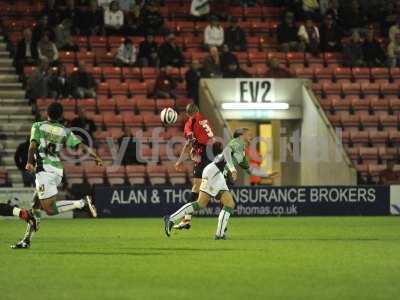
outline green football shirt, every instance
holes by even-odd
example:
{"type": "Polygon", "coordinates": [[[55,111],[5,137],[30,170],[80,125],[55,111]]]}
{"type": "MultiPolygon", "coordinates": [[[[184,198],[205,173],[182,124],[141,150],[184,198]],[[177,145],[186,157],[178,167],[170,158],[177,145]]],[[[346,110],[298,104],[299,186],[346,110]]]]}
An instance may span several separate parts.
{"type": "Polygon", "coordinates": [[[235,169],[234,166],[237,165],[244,169],[248,169],[249,167],[247,158],[245,154],[245,150],[246,146],[244,141],[238,137],[234,139],[230,140],[226,147],[225,147],[223,152],[216,157],[214,161],[220,169],[221,171],[224,170],[224,175],[228,171],[232,171],[235,169]]]}
{"type": "Polygon", "coordinates": [[[61,124],[57,122],[49,121],[43,121],[41,122],[37,122],[32,125],[30,141],[35,141],[38,145],[35,155],[37,172],[43,171],[55,173],[61,176],[63,175],[63,165],[60,158],[60,152],[64,146],[74,148],[81,143],[81,142],[72,131],[61,124]]]}

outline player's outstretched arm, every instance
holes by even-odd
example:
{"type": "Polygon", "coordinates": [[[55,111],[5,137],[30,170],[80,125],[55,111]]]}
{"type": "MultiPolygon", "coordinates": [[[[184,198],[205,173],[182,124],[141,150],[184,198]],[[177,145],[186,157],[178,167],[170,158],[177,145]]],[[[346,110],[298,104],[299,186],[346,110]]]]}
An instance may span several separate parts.
{"type": "Polygon", "coordinates": [[[185,144],[184,145],[183,149],[181,150],[180,157],[179,156],[177,163],[176,161],[175,167],[178,171],[182,169],[183,162],[187,159],[192,147],[191,145],[192,145],[190,140],[187,140],[185,144]]]}
{"type": "Polygon", "coordinates": [[[33,173],[34,173],[35,169],[34,164],[34,155],[36,151],[37,147],[37,142],[34,140],[33,139],[30,143],[29,149],[28,150],[28,154],[27,163],[25,168],[28,172],[33,173]]]}
{"type": "Polygon", "coordinates": [[[100,166],[104,164],[103,163],[102,159],[101,159],[93,148],[89,147],[83,143],[80,143],[79,146],[80,150],[84,151],[84,152],[89,154],[96,162],[96,164],[100,166]]]}

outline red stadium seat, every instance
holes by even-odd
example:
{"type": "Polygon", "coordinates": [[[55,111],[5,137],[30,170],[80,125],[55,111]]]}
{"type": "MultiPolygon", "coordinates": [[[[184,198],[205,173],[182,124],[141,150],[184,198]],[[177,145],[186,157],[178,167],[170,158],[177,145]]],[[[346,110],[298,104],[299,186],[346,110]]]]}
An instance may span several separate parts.
{"type": "Polygon", "coordinates": [[[368,146],[369,140],[369,132],[367,131],[360,131],[356,130],[354,131],[350,131],[350,136],[352,143],[356,146],[368,146]]]}
{"type": "Polygon", "coordinates": [[[169,107],[174,107],[175,105],[175,100],[173,99],[157,99],[156,102],[156,108],[158,112],[159,113],[160,113],[162,109],[169,107]]]}
{"type": "Polygon", "coordinates": [[[377,129],[379,122],[379,117],[376,115],[366,115],[362,114],[364,115],[360,115],[360,118],[361,124],[364,129],[371,129],[369,128],[377,129]]]}
{"type": "Polygon", "coordinates": [[[94,184],[104,184],[104,181],[105,167],[101,166],[92,165],[88,165],[87,167],[86,165],[84,170],[89,184],[93,185],[94,184]]]}
{"type": "Polygon", "coordinates": [[[136,67],[128,68],[124,67],[123,69],[122,67],[122,78],[125,80],[142,80],[142,72],[140,68],[136,67]]]}
{"type": "Polygon", "coordinates": [[[167,167],[167,171],[170,183],[174,185],[185,184],[187,181],[186,175],[186,171],[184,168],[182,171],[178,171],[176,170],[174,165],[170,164],[167,167]]]}
{"type": "Polygon", "coordinates": [[[350,82],[352,77],[351,70],[350,68],[342,68],[338,67],[338,68],[333,69],[333,76],[336,82],[344,83],[349,82],[350,82]]]}
{"type": "Polygon", "coordinates": [[[387,145],[387,144],[389,140],[389,132],[387,131],[382,131],[370,130],[368,131],[369,135],[369,138],[373,146],[377,147],[378,146],[382,146],[387,145]]]}
{"type": "Polygon", "coordinates": [[[128,95],[129,87],[127,83],[123,82],[116,82],[110,84],[110,92],[112,96],[126,96],[128,95]]]}
{"type": "Polygon", "coordinates": [[[372,68],[371,71],[371,79],[375,82],[381,83],[381,81],[386,82],[389,78],[389,69],[387,68],[372,68]]]}
{"type": "Polygon", "coordinates": [[[383,83],[381,84],[380,85],[380,90],[383,95],[394,95],[398,96],[399,94],[399,85],[396,83],[383,83]]]}
{"type": "Polygon", "coordinates": [[[344,95],[359,95],[361,91],[361,85],[358,83],[343,83],[342,86],[344,95]]]}
{"type": "Polygon", "coordinates": [[[157,68],[148,67],[144,67],[140,70],[142,70],[142,79],[145,80],[152,79],[156,79],[158,72],[157,68]]]}
{"type": "Polygon", "coordinates": [[[301,68],[296,68],[295,71],[296,77],[302,78],[306,78],[312,80],[314,79],[314,70],[311,68],[303,68],[299,67],[301,68]]]}
{"type": "Polygon", "coordinates": [[[129,112],[123,112],[121,113],[125,127],[132,128],[138,128],[143,129],[143,115],[134,115],[133,113],[129,112]]]}
{"type": "Polygon", "coordinates": [[[353,110],[358,111],[366,111],[368,114],[368,112],[370,108],[370,102],[366,99],[361,99],[358,97],[351,97],[350,99],[352,106],[353,110]]]}
{"type": "Polygon", "coordinates": [[[359,153],[361,158],[364,163],[376,163],[378,160],[378,148],[376,147],[360,147],[359,149],[359,153]]]}
{"type": "Polygon", "coordinates": [[[61,51],[63,52],[59,52],[59,58],[62,63],[75,63],[76,59],[76,57],[75,52],[65,51],[61,51]]]}
{"type": "Polygon", "coordinates": [[[78,61],[85,61],[87,64],[92,65],[94,64],[95,60],[95,56],[94,52],[88,51],[79,51],[81,52],[77,52],[76,56],[78,61]]]}
{"type": "Polygon", "coordinates": [[[67,98],[65,99],[61,99],[60,102],[63,105],[64,111],[68,111],[75,112],[76,106],[76,100],[74,99],[67,98]]]}
{"type": "Polygon", "coordinates": [[[124,166],[120,166],[118,167],[114,166],[110,166],[106,168],[106,173],[108,181],[111,185],[121,185],[125,183],[125,177],[126,171],[124,166]]]}
{"type": "Polygon", "coordinates": [[[86,112],[96,112],[97,109],[96,104],[96,100],[94,99],[87,98],[85,99],[79,99],[77,105],[79,108],[83,108],[86,112]]]}
{"type": "Polygon", "coordinates": [[[129,99],[125,96],[123,96],[119,95],[119,96],[114,97],[118,111],[121,112],[127,111],[130,112],[134,112],[136,107],[136,103],[134,99],[129,99]]]}
{"type": "Polygon", "coordinates": [[[84,181],[84,170],[82,166],[77,166],[70,164],[65,163],[64,166],[65,176],[67,180],[69,186],[71,186],[73,184],[82,184],[84,181]]]}
{"type": "Polygon", "coordinates": [[[103,73],[103,77],[107,80],[110,79],[116,79],[121,80],[122,75],[122,71],[120,67],[103,67],[102,69],[103,73]]]}
{"type": "Polygon", "coordinates": [[[97,101],[97,105],[99,112],[111,111],[114,112],[115,110],[116,104],[114,99],[99,98],[97,101]]]}
{"type": "Polygon", "coordinates": [[[103,116],[104,123],[107,129],[112,128],[122,128],[123,124],[123,119],[122,115],[116,115],[115,113],[111,112],[105,112],[102,114],[103,116]]]}
{"type": "Polygon", "coordinates": [[[370,69],[368,68],[353,68],[352,71],[352,76],[354,81],[359,81],[357,82],[364,81],[370,81],[370,69]]]}
{"type": "Polygon", "coordinates": [[[333,81],[334,68],[314,68],[314,75],[317,81],[321,80],[322,79],[327,79],[331,81],[333,81]]]}
{"type": "Polygon", "coordinates": [[[148,88],[146,82],[133,82],[129,83],[129,88],[130,92],[134,95],[145,95],[147,94],[147,90],[148,88]]]}
{"type": "Polygon", "coordinates": [[[155,104],[155,100],[153,99],[141,96],[136,96],[135,99],[137,105],[137,109],[141,112],[150,112],[153,114],[155,113],[155,109],[156,105],[155,104]]]}
{"type": "Polygon", "coordinates": [[[146,169],[144,165],[130,165],[126,166],[126,172],[128,180],[131,185],[138,184],[144,184],[146,179],[146,169]]]}
{"type": "Polygon", "coordinates": [[[147,129],[148,128],[161,127],[163,126],[159,115],[151,114],[145,114],[144,117],[144,123],[147,129]]]}
{"type": "Polygon", "coordinates": [[[349,112],[351,108],[351,102],[348,98],[342,99],[336,96],[334,96],[334,97],[332,100],[332,106],[335,111],[343,111],[341,110],[347,111],[349,112]]]}
{"type": "Polygon", "coordinates": [[[166,174],[166,170],[165,166],[161,165],[153,165],[151,164],[146,166],[148,167],[146,168],[147,172],[150,182],[152,185],[159,184],[165,184],[166,182],[167,177],[166,174]]]}

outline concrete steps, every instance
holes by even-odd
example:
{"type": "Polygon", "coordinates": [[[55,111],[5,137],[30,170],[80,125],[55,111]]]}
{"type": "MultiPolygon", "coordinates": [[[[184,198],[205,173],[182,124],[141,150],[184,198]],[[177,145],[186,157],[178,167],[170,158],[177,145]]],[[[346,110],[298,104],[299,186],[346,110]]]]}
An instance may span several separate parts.
{"type": "Polygon", "coordinates": [[[34,121],[34,117],[32,114],[32,108],[25,96],[25,92],[13,65],[13,61],[2,36],[0,36],[0,138],[0,148],[1,153],[0,164],[7,170],[9,178],[13,187],[22,187],[23,183],[21,173],[15,165],[14,156],[16,149],[29,135],[31,126],[34,121]]]}

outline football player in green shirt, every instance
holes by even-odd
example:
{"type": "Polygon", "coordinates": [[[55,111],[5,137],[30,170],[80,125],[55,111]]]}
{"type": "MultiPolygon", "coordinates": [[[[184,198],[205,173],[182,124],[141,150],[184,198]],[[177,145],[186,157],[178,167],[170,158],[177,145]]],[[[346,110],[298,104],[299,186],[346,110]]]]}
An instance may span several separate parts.
{"type": "MultiPolygon", "coordinates": [[[[40,210],[44,210],[49,215],[55,215],[76,209],[80,209],[87,205],[93,217],[97,217],[97,212],[90,196],[80,200],[57,201],[58,185],[61,185],[63,174],[63,165],[60,158],[60,152],[64,146],[72,148],[78,148],[93,157],[98,165],[102,165],[102,161],[95,151],[81,142],[74,134],[71,130],[60,123],[63,118],[63,107],[60,103],[54,102],[48,106],[47,112],[48,116],[48,120],[34,123],[31,130],[30,145],[28,152],[28,159],[26,167],[27,171],[35,174],[36,178],[35,182],[36,188],[33,201],[33,211],[38,221],[40,220],[40,210]]],[[[24,238],[11,248],[18,249],[29,248],[34,231],[32,225],[28,223],[27,229],[24,238]]]]}
{"type": "Polygon", "coordinates": [[[249,168],[249,164],[245,154],[245,148],[250,144],[251,138],[251,132],[246,128],[240,128],[235,131],[233,138],[224,149],[222,153],[215,157],[214,161],[205,168],[202,175],[202,181],[199,196],[197,201],[186,204],[173,214],[169,216],[164,216],[165,230],[166,235],[170,236],[174,223],[181,219],[185,214],[191,214],[196,211],[207,206],[211,198],[214,197],[220,200],[223,206],[218,218],[218,224],[215,236],[215,239],[226,239],[225,233],[230,215],[232,214],[235,207],[235,203],[226,181],[226,176],[230,176],[234,182],[237,178],[237,171],[234,165],[238,165],[247,171],[249,168]]]}

